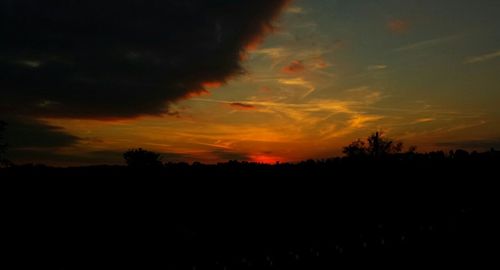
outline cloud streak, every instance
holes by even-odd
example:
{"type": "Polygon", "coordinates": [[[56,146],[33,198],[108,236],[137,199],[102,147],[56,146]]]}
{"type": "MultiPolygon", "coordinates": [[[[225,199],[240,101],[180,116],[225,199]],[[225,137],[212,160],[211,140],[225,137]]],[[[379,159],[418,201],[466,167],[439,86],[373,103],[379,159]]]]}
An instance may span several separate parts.
{"type": "MultiPolygon", "coordinates": [[[[363,88],[352,95],[352,99],[345,100],[325,99],[321,99],[299,100],[302,102],[285,102],[269,101],[247,100],[236,102],[246,104],[256,107],[251,113],[269,115],[269,121],[280,120],[281,124],[277,128],[270,127],[266,133],[270,141],[277,137],[271,134],[276,131],[276,128],[289,130],[288,134],[294,134],[293,137],[287,137],[287,141],[307,140],[311,138],[315,138],[319,141],[324,141],[346,135],[363,128],[384,118],[384,116],[366,112],[366,108],[376,103],[382,98],[380,92],[372,91],[367,88],[363,88]]],[[[228,104],[237,103],[223,100],[205,99],[193,99],[193,101],[204,102],[228,104]]],[[[250,138],[256,138],[259,137],[255,135],[250,138]]],[[[242,138],[242,135],[237,135],[238,138],[242,138]]],[[[228,137],[228,140],[235,139],[228,137]]],[[[238,126],[238,131],[242,128],[238,126]]]]}
{"type": "Polygon", "coordinates": [[[493,60],[500,57],[500,50],[495,52],[477,56],[467,58],[465,61],[466,64],[474,64],[484,62],[491,60],[493,60]]]}
{"type": "Polygon", "coordinates": [[[230,106],[236,109],[243,110],[253,110],[257,108],[254,105],[245,103],[238,102],[234,102],[229,104],[230,106]]]}
{"type": "Polygon", "coordinates": [[[292,86],[298,86],[303,88],[307,91],[300,96],[302,99],[307,97],[308,96],[316,90],[316,87],[310,82],[301,77],[296,77],[298,78],[289,78],[291,79],[286,78],[278,79],[278,82],[283,85],[292,86]]]}
{"type": "Polygon", "coordinates": [[[292,6],[286,9],[287,14],[288,13],[293,14],[304,14],[305,12],[303,8],[298,6],[292,6]]]}
{"type": "Polygon", "coordinates": [[[461,35],[449,35],[451,36],[446,36],[428,40],[418,42],[401,47],[395,49],[395,51],[401,52],[406,51],[421,49],[435,46],[452,41],[453,41],[461,37],[461,35]]]}
{"type": "Polygon", "coordinates": [[[389,68],[387,67],[389,66],[380,64],[378,65],[371,65],[366,68],[370,71],[372,71],[383,70],[389,68]]]}

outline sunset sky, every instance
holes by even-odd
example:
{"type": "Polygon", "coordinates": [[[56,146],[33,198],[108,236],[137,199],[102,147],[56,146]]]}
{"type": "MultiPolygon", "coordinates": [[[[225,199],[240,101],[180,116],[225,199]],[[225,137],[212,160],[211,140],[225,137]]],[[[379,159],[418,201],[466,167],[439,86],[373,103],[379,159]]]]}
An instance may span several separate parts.
{"type": "Polygon", "coordinates": [[[162,153],[165,161],[198,161],[210,163],[231,160],[244,160],[270,163],[325,158],[341,155],[342,146],[378,130],[422,151],[445,150],[458,148],[484,150],[500,145],[500,0],[330,0],[140,1],[69,1],[1,0],[0,5],[0,120],[7,122],[8,157],[15,162],[32,162],[58,165],[121,164],[124,150],[140,147],[162,153]]]}

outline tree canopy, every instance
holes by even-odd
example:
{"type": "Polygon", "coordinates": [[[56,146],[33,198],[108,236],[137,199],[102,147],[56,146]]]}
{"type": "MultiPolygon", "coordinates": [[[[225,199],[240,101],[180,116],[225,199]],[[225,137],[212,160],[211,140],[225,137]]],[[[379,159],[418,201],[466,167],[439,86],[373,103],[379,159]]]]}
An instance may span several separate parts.
{"type": "MultiPolygon", "coordinates": [[[[382,132],[376,132],[367,137],[366,141],[359,139],[353,142],[349,145],[343,148],[343,153],[348,157],[355,158],[366,157],[379,158],[393,154],[401,153],[403,150],[403,142],[396,142],[392,139],[384,137],[382,132]]],[[[412,150],[410,151],[414,151],[414,148],[412,146],[412,150]]]]}
{"type": "Polygon", "coordinates": [[[144,168],[161,167],[162,163],[161,158],[162,160],[161,154],[139,148],[137,149],[131,149],[124,153],[123,156],[126,162],[129,167],[138,168],[144,168]]]}

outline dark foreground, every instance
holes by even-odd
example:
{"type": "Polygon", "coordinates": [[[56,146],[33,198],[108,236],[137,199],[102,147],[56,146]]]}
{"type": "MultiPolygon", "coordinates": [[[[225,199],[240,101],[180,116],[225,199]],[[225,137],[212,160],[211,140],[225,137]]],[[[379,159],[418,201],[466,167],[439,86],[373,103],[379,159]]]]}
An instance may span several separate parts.
{"type": "Polygon", "coordinates": [[[351,161],[307,162],[296,165],[259,165],[233,162],[216,166],[170,164],[163,168],[135,169],[123,167],[102,167],[57,169],[42,167],[19,167],[1,171],[3,200],[2,235],[5,257],[12,261],[8,269],[221,269],[325,269],[367,267],[445,267],[468,266],[476,268],[496,263],[498,241],[493,236],[497,229],[495,221],[498,211],[496,204],[499,158],[489,157],[475,160],[377,161],[351,161]]]}

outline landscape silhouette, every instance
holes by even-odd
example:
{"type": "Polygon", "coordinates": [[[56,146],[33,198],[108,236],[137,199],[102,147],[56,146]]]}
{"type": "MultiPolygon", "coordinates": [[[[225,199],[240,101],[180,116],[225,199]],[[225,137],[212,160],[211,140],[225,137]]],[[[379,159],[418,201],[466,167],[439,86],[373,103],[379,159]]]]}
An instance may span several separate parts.
{"type": "Polygon", "coordinates": [[[438,268],[494,269],[498,263],[500,136],[500,0],[338,0],[0,0],[0,234],[2,269],[109,270],[305,270],[438,268]]]}
{"type": "Polygon", "coordinates": [[[418,153],[413,146],[404,151],[403,144],[387,138],[377,131],[364,140],[358,139],[343,149],[345,156],[322,160],[311,160],[295,163],[262,164],[236,160],[215,164],[161,162],[161,155],[144,149],[130,149],[123,154],[126,166],[53,167],[42,165],[4,163],[0,175],[8,193],[6,199],[10,202],[4,231],[8,239],[9,251],[18,262],[18,270],[32,266],[44,266],[60,269],[156,268],[181,269],[323,269],[327,267],[348,266],[358,267],[377,266],[440,265],[445,267],[469,264],[476,266],[487,263],[491,252],[487,245],[491,227],[488,196],[493,196],[500,156],[500,152],[493,150],[479,153],[462,150],[443,152],[418,153]]]}

